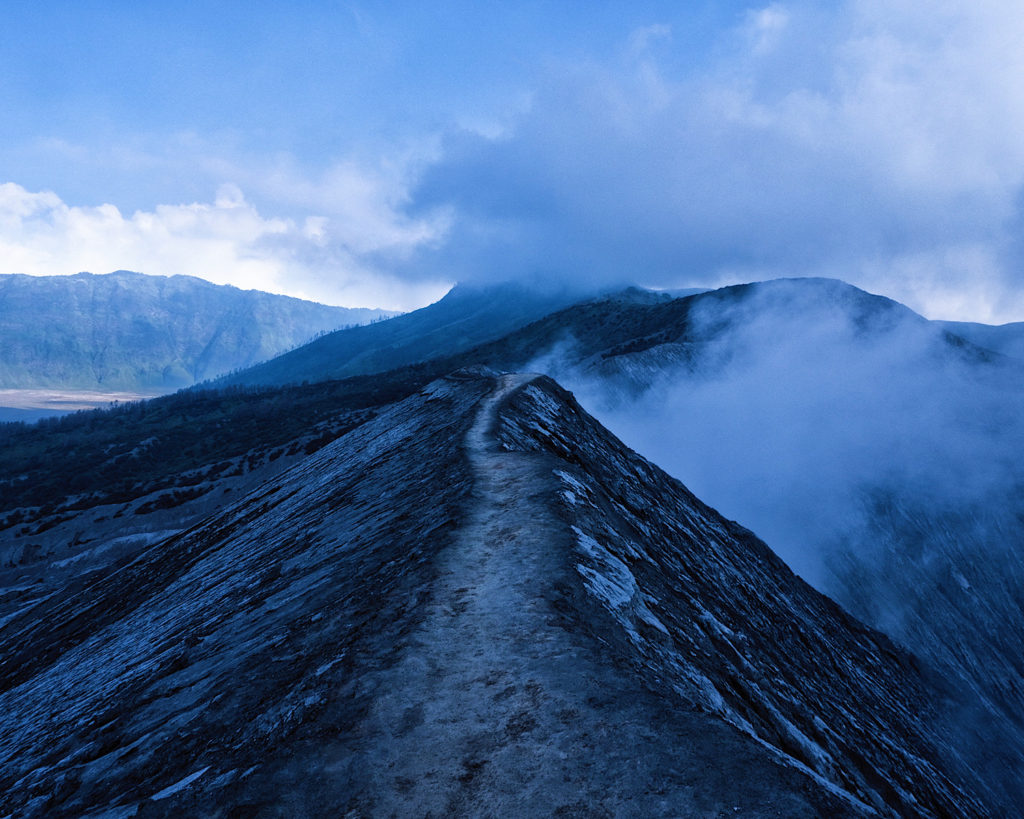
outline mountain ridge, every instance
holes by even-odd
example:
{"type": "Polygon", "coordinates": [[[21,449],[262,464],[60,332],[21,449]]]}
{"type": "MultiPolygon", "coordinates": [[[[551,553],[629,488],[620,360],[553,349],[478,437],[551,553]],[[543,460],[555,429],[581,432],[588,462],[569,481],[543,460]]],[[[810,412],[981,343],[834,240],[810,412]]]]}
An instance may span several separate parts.
{"type": "Polygon", "coordinates": [[[386,311],[333,307],[253,290],[244,290],[188,276],[155,276],[119,270],[111,274],[38,277],[11,274],[0,277],[0,388],[130,391],[172,391],[276,355],[338,326],[371,321],[391,314],[386,311]]]}
{"type": "Polygon", "coordinates": [[[366,375],[418,364],[436,357],[457,354],[509,333],[580,298],[576,291],[558,290],[546,291],[507,282],[494,286],[458,285],[437,302],[383,323],[337,331],[272,360],[218,379],[212,386],[265,386],[366,375]]]}
{"type": "MultiPolygon", "coordinates": [[[[845,310],[865,334],[889,330],[903,321],[936,327],[934,334],[960,355],[984,358],[996,355],[938,323],[934,324],[893,299],[865,292],[836,278],[783,278],[677,294],[634,287],[582,297],[574,293],[547,294],[512,285],[488,288],[456,288],[441,301],[385,323],[333,333],[275,359],[218,380],[213,386],[277,386],[307,380],[334,379],[436,363],[436,377],[448,370],[479,363],[503,369],[523,369],[546,357],[596,365],[631,354],[640,355],[655,347],[674,347],[683,363],[693,358],[687,335],[693,331],[692,312],[708,312],[718,306],[742,309],[744,302],[763,296],[783,300],[783,291],[802,290],[815,295],[818,305],[837,313],[845,310]],[[483,326],[471,334],[454,340],[444,332],[464,319],[459,312],[467,307],[483,326]],[[421,351],[417,346],[425,336],[433,337],[421,351]],[[393,350],[390,335],[401,339],[393,350]],[[383,343],[385,354],[374,357],[383,343]]],[[[702,344],[729,327],[728,323],[700,327],[702,344]]]]}
{"type": "MultiPolygon", "coordinates": [[[[37,509],[22,509],[4,521],[4,553],[14,555],[18,573],[33,573],[49,559],[84,571],[99,545],[75,545],[95,527],[98,544],[117,525],[148,532],[195,524],[207,509],[218,508],[220,487],[246,492],[276,456],[290,462],[379,413],[383,405],[411,394],[453,368],[487,362],[501,368],[545,363],[536,353],[550,344],[569,345],[550,364],[566,361],[621,385],[623,401],[652,388],[656,398],[670,376],[692,390],[714,382],[715,373],[750,364],[749,355],[781,345],[783,370],[773,370],[767,386],[785,382],[784,375],[809,354],[823,358],[827,371],[812,370],[815,395],[832,375],[845,380],[856,361],[840,343],[851,338],[869,350],[911,350],[914,366],[936,367],[938,396],[948,404],[957,394],[973,400],[992,379],[1015,376],[1013,362],[970,343],[890,301],[835,282],[781,283],[741,286],[685,301],[629,292],[586,301],[521,327],[512,335],[457,354],[374,375],[277,390],[198,392],[140,406],[157,424],[136,424],[135,409],[73,419],[52,426],[71,442],[94,435],[90,456],[70,467],[84,494],[37,509]],[[151,448],[196,467],[157,486],[134,481],[147,462],[132,454],[151,448]],[[104,502],[88,472],[95,463],[105,468],[109,460],[130,478],[108,505],[91,510],[88,504],[104,502]],[[795,288],[807,291],[823,287],[835,296],[819,319],[778,299],[795,288]],[[268,444],[247,454],[248,436],[234,436],[234,417],[240,422],[261,419],[255,440],[267,436],[268,444]],[[287,439],[307,417],[319,426],[291,445],[287,439]],[[190,425],[188,453],[174,446],[182,424],[190,425]],[[323,413],[342,406],[349,421],[332,425],[323,413]],[[784,309],[762,314],[766,296],[784,309]],[[820,332],[801,335],[801,316],[820,332]],[[950,373],[970,371],[967,381],[949,380],[950,373]],[[733,351],[730,340],[739,331],[745,343],[733,351]],[[194,441],[215,441],[209,452],[194,441]],[[847,296],[853,299],[853,313],[846,313],[847,296]],[[970,387],[950,393],[949,384],[970,387]],[[277,424],[290,431],[280,438],[277,424]]],[[[1019,801],[1021,744],[1016,705],[1021,657],[1013,625],[1022,587],[1019,556],[985,547],[991,531],[1011,543],[1020,524],[1012,520],[1012,506],[990,528],[985,515],[967,507],[952,514],[924,498],[902,497],[898,485],[891,501],[880,495],[865,534],[844,530],[852,563],[841,566],[831,591],[849,610],[913,650],[954,685],[977,699],[977,711],[964,708],[965,722],[989,725],[970,748],[995,789],[1006,786],[1003,805],[1019,801]],[[993,714],[1001,714],[1002,726],[993,728],[993,714]],[[881,572],[870,561],[880,552],[881,572]]],[[[58,459],[78,457],[79,446],[40,450],[43,429],[5,438],[25,452],[25,459],[7,458],[19,481],[0,490],[29,501],[37,472],[53,472],[58,489],[65,481],[58,459]]],[[[881,359],[870,359],[868,387],[882,384],[881,395],[894,395],[905,366],[886,352],[881,359]]],[[[11,604],[36,598],[43,588],[22,590],[8,598],[11,604]]],[[[711,438],[720,452],[738,432],[726,429],[711,438]]],[[[958,417],[958,423],[986,423],[986,411],[958,417]]],[[[782,550],[788,543],[775,535],[768,541],[782,550]]],[[[912,408],[929,406],[930,392],[912,408]]],[[[745,515],[732,514],[763,534],[745,515]]],[[[652,452],[658,460],[668,449],[664,445],[652,452]]],[[[691,470],[672,469],[685,478],[691,470]]]]}
{"type": "Polygon", "coordinates": [[[972,779],[957,763],[930,685],[882,636],[855,622],[788,571],[763,545],[701,504],[674,481],[618,443],[549,379],[474,370],[437,380],[202,522],[68,591],[54,594],[0,626],[0,769],[9,805],[22,816],[64,816],[104,810],[131,816],[283,811],[300,816],[340,810],[370,815],[433,811],[459,815],[526,809],[562,815],[670,815],[726,811],[790,816],[985,815],[972,779]],[[666,558],[690,564],[692,588],[671,579],[666,558]],[[797,644],[817,675],[793,672],[797,644]]]}

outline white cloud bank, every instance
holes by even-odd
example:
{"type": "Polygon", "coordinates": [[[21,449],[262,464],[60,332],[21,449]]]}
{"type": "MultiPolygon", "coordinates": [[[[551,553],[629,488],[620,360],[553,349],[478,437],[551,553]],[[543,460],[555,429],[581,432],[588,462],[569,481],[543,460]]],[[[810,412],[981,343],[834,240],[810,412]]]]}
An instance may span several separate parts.
{"type": "Polygon", "coordinates": [[[378,259],[400,258],[422,243],[435,241],[446,229],[443,217],[417,220],[402,219],[382,201],[379,189],[352,167],[338,167],[316,189],[299,190],[306,203],[325,205],[324,214],[293,218],[263,216],[236,185],[221,185],[214,202],[165,205],[127,215],[111,204],[87,207],[68,205],[55,192],[31,192],[14,183],[0,184],[0,273],[47,275],[127,269],[162,275],[195,275],[217,283],[287,294],[334,304],[411,309],[440,295],[449,283],[436,281],[413,283],[397,280],[378,264],[378,259]]]}

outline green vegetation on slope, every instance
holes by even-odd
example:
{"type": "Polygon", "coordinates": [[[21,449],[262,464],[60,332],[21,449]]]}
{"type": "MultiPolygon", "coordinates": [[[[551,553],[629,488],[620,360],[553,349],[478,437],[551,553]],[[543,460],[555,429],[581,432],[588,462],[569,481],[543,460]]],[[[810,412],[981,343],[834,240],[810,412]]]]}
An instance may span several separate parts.
{"type": "Polygon", "coordinates": [[[76,495],[87,505],[125,500],[166,485],[169,477],[237,457],[256,449],[264,450],[286,444],[325,421],[340,420],[338,434],[368,417],[366,410],[397,400],[421,386],[394,378],[362,378],[277,389],[239,389],[190,391],[109,409],[81,412],[28,425],[20,423],[0,424],[0,510],[22,507],[45,507],[76,495]]]}

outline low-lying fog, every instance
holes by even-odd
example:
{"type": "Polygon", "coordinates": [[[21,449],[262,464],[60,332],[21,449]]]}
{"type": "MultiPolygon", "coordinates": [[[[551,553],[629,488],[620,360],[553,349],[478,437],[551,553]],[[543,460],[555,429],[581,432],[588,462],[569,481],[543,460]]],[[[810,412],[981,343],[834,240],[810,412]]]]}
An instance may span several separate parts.
{"type": "Polygon", "coordinates": [[[1021,481],[1020,453],[1024,452],[1024,361],[978,355],[976,349],[952,346],[937,326],[898,306],[862,315],[827,287],[823,292],[796,283],[779,285],[734,304],[713,302],[693,312],[694,338],[707,338],[690,366],[668,365],[640,394],[612,385],[589,369],[556,364],[549,368],[580,397],[582,403],[625,442],[681,480],[703,500],[757,533],[798,572],[818,586],[825,585],[823,551],[845,534],[860,527],[869,509],[867,492],[883,491],[939,509],[1001,503],[1021,481]]]}

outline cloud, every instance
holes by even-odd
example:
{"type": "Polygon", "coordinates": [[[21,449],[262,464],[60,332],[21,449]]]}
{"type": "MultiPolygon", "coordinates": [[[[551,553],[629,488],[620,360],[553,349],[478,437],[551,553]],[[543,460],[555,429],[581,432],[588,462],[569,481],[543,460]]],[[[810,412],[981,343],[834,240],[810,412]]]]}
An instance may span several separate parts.
{"type": "MultiPolygon", "coordinates": [[[[934,327],[905,310],[860,313],[851,294],[834,287],[796,280],[759,288],[742,303],[712,300],[697,305],[689,317],[689,339],[711,338],[706,347],[695,347],[692,368],[666,366],[649,390],[639,395],[610,389],[608,381],[572,369],[557,373],[599,419],[629,445],[684,481],[702,500],[749,527],[807,579],[828,590],[828,560],[857,535],[861,562],[884,561],[889,544],[871,540],[867,533],[876,514],[867,501],[882,490],[911,510],[928,509],[933,516],[989,510],[993,517],[1015,519],[1023,473],[1016,455],[1024,445],[1024,393],[1020,362],[979,363],[956,354],[934,327]]],[[[997,550],[1008,535],[993,531],[979,541],[997,550]]]]}
{"type": "Polygon", "coordinates": [[[637,28],[629,35],[627,43],[628,53],[634,56],[641,56],[647,53],[652,44],[656,41],[671,39],[672,30],[670,25],[662,23],[637,28]]]}
{"type": "Polygon", "coordinates": [[[935,5],[852,0],[827,13],[813,4],[776,2],[749,13],[720,44],[717,61],[680,72],[665,51],[667,28],[655,25],[634,32],[623,55],[615,59],[552,69],[517,122],[495,137],[466,132],[450,134],[440,157],[414,184],[410,213],[450,207],[453,228],[442,246],[419,257],[425,268],[444,267],[466,277],[560,276],[575,281],[641,281],[652,285],[714,284],[779,275],[829,274],[900,299],[930,316],[999,320],[1024,319],[1024,255],[1017,246],[1024,188],[1024,93],[1018,80],[1024,71],[1024,21],[1014,3],[946,0],[935,5]]]}
{"type": "MultiPolygon", "coordinates": [[[[844,0],[836,4],[779,0],[710,14],[652,3],[629,13],[605,10],[583,25],[570,15],[541,32],[527,13],[517,27],[485,27],[470,51],[480,58],[497,30],[516,59],[478,61],[464,74],[433,64],[438,84],[410,82],[388,95],[405,64],[395,63],[377,83],[353,85],[352,115],[343,123],[335,100],[329,118],[305,109],[310,125],[232,131],[224,122],[196,133],[183,121],[174,133],[114,127],[77,145],[69,134],[6,141],[0,152],[4,167],[21,169],[28,192],[54,188],[63,200],[3,235],[7,271],[48,272],[137,267],[153,272],[186,272],[333,301],[383,301],[408,308],[429,299],[454,280],[534,279],[587,285],[633,282],[657,286],[705,286],[790,275],[826,275],[892,296],[931,317],[1000,321],[1024,319],[1024,92],[1024,18],[1010,0],[941,0],[927,5],[901,0],[844,0]],[[233,211],[208,200],[225,183],[245,192],[233,211]],[[376,108],[387,109],[403,126],[378,130],[376,108]],[[73,222],[85,232],[73,241],[58,228],[73,222]],[[120,212],[101,219],[103,202],[116,203],[120,212]]],[[[481,24],[456,15],[468,36],[481,24]]]]}
{"type": "Polygon", "coordinates": [[[450,283],[436,278],[413,282],[396,279],[386,268],[421,244],[433,241],[446,229],[443,215],[413,220],[397,215],[387,184],[351,164],[335,166],[315,184],[278,174],[267,183],[283,199],[285,189],[302,207],[292,206],[290,216],[263,216],[234,183],[221,185],[213,202],[164,205],[126,215],[113,205],[71,206],[53,192],[31,192],[14,183],[0,184],[0,272],[44,275],[129,269],[164,275],[196,275],[218,283],[285,293],[348,306],[382,306],[409,310],[439,296],[450,283]]]}
{"type": "Polygon", "coordinates": [[[789,22],[790,16],[785,7],[778,3],[774,3],[766,7],[747,13],[747,30],[752,42],[752,51],[755,55],[759,56],[769,53],[776,48],[783,33],[789,22]]]}

